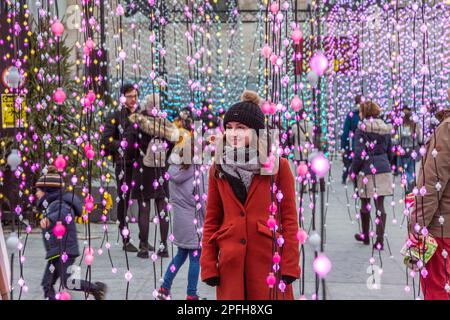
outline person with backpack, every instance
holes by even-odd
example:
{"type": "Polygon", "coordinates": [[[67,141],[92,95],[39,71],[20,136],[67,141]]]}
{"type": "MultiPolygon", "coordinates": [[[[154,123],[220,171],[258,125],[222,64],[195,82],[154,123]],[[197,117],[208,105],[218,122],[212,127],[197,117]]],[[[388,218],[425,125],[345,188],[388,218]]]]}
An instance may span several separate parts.
{"type": "Polygon", "coordinates": [[[77,237],[77,233],[75,221],[75,216],[82,216],[82,205],[80,199],[73,194],[68,193],[64,193],[64,181],[54,166],[49,166],[48,169],[44,169],[42,175],[35,184],[35,193],[38,200],[37,208],[43,212],[43,217],[40,222],[46,253],[47,264],[41,284],[43,288],[45,298],[50,300],[61,299],[65,299],[62,293],[56,293],[54,287],[57,280],[61,280],[63,290],[66,289],[85,292],[93,295],[96,300],[103,300],[105,296],[107,287],[103,282],[97,282],[93,283],[80,279],[73,279],[75,282],[69,282],[70,276],[69,268],[75,264],[76,258],[80,255],[77,237]]]}

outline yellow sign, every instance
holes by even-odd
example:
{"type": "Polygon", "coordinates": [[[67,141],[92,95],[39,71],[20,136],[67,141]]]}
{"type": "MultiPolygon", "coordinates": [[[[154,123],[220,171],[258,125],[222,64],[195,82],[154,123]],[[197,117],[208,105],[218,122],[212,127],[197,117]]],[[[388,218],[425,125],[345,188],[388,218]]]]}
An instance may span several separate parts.
{"type": "Polygon", "coordinates": [[[26,101],[25,96],[21,95],[21,96],[10,94],[1,94],[1,105],[2,121],[2,125],[3,129],[12,128],[23,128],[26,121],[26,101]],[[21,107],[16,110],[15,105],[15,99],[22,99],[21,107]]]}

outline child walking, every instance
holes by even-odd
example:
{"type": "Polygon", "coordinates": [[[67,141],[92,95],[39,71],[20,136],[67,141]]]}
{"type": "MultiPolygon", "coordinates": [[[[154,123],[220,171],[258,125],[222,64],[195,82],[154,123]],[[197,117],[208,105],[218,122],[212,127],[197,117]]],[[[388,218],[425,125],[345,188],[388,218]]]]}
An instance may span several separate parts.
{"type": "Polygon", "coordinates": [[[64,299],[68,298],[64,288],[72,290],[85,292],[93,295],[96,300],[103,300],[106,292],[106,285],[101,282],[90,283],[81,279],[74,279],[75,281],[69,282],[70,271],[69,267],[75,263],[76,258],[80,255],[79,250],[76,227],[74,217],[82,215],[82,204],[78,197],[69,193],[64,193],[64,182],[54,166],[49,166],[46,172],[40,177],[35,186],[36,194],[38,201],[38,209],[42,211],[43,217],[40,223],[42,231],[46,253],[47,264],[42,282],[45,298],[51,300],[64,299]],[[62,284],[63,292],[56,293],[54,287],[55,283],[59,278],[62,284]]]}
{"type": "Polygon", "coordinates": [[[201,232],[203,225],[205,210],[205,204],[204,204],[206,185],[206,180],[202,179],[202,174],[196,175],[196,171],[199,171],[199,166],[192,165],[189,156],[184,157],[183,153],[187,154],[185,146],[189,149],[190,141],[190,134],[183,129],[179,130],[185,138],[181,142],[176,145],[172,154],[168,171],[170,176],[169,181],[169,186],[170,202],[173,208],[173,228],[174,244],[178,247],[178,251],[176,255],[170,263],[165,274],[163,283],[158,292],[158,300],[165,300],[170,299],[170,292],[173,281],[177,273],[189,256],[189,266],[187,292],[186,300],[200,300],[197,291],[197,287],[200,269],[201,241],[201,232]],[[182,152],[177,152],[182,148],[182,152]]]}

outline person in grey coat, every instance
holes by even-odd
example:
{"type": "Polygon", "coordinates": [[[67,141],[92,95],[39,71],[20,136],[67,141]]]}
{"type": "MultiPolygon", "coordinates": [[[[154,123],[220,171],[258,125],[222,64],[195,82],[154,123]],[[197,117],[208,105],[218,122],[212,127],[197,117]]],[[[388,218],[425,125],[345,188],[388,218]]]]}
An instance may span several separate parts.
{"type": "MultiPolygon", "coordinates": [[[[173,243],[178,247],[178,251],[176,255],[169,264],[164,277],[164,281],[158,293],[158,299],[163,300],[169,299],[171,286],[174,279],[178,271],[189,256],[189,265],[187,295],[187,300],[198,300],[197,287],[200,268],[199,262],[201,253],[201,237],[204,220],[206,204],[205,204],[207,185],[207,180],[204,176],[199,165],[187,164],[177,164],[171,163],[168,169],[170,202],[173,209],[173,243]]],[[[174,156],[178,156],[177,147],[183,144],[182,141],[175,146],[171,161],[174,156]]],[[[186,140],[190,141],[190,137],[186,140]]]]}

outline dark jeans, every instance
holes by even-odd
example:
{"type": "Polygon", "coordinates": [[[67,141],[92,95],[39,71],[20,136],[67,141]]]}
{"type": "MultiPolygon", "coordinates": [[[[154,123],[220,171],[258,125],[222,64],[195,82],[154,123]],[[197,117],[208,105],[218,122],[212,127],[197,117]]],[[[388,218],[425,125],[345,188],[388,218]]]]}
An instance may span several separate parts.
{"type": "MultiPolygon", "coordinates": [[[[127,213],[131,191],[131,187],[132,175],[133,169],[131,165],[127,165],[123,166],[123,165],[117,163],[115,169],[117,189],[117,193],[120,199],[118,203],[117,210],[117,218],[119,221],[119,229],[122,237],[122,231],[124,227],[128,227],[126,220],[127,213]],[[122,192],[121,187],[124,182],[128,185],[128,191],[125,193],[122,192]],[[124,175],[120,180],[119,177],[120,173],[123,167],[124,175]]],[[[129,240],[123,239],[125,243],[129,240]]]]}
{"type": "MultiPolygon", "coordinates": [[[[64,263],[58,258],[48,260],[43,278],[41,284],[43,288],[44,292],[44,296],[50,300],[55,300],[55,294],[54,286],[57,280],[60,279],[64,287],[70,290],[87,292],[90,293],[98,289],[96,285],[89,282],[81,279],[81,272],[77,272],[74,269],[70,270],[68,269],[74,264],[76,257],[69,257],[67,261],[64,263]],[[53,272],[49,270],[52,265],[54,269],[53,272]]],[[[73,267],[78,268],[78,265],[73,267]]]]}
{"type": "Polygon", "coordinates": [[[164,277],[164,281],[162,287],[170,292],[171,287],[174,279],[177,273],[184,263],[189,255],[189,263],[188,280],[187,295],[192,296],[197,295],[197,288],[198,280],[199,276],[200,266],[199,262],[201,253],[201,249],[188,249],[178,248],[177,254],[172,260],[169,265],[164,277]],[[198,253],[194,256],[194,252],[198,253]]]}

